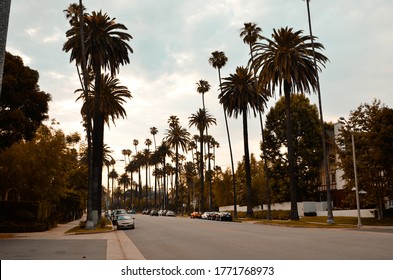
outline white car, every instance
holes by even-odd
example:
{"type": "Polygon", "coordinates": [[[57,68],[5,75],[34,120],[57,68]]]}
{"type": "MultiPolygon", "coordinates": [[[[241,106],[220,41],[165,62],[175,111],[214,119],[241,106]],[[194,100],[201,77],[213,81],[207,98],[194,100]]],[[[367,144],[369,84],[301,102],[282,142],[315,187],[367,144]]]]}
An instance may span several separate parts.
{"type": "Polygon", "coordinates": [[[166,216],[175,216],[175,213],[172,211],[167,211],[166,214],[166,216]]]}
{"type": "Polygon", "coordinates": [[[131,229],[135,229],[135,218],[131,216],[133,215],[127,214],[122,214],[117,217],[117,229],[127,229],[127,228],[131,229]]]}

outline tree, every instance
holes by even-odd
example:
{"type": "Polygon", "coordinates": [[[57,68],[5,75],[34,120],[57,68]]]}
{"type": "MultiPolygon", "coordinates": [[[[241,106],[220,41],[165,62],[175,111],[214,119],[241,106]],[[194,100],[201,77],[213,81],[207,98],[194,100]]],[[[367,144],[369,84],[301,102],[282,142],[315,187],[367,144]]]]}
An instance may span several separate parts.
{"type": "Polygon", "coordinates": [[[171,122],[171,119],[169,119],[170,127],[166,131],[166,135],[164,139],[170,147],[175,149],[175,212],[179,211],[178,210],[178,204],[179,182],[179,147],[183,151],[187,151],[187,146],[190,140],[190,133],[177,122],[171,122]]]}
{"type": "Polygon", "coordinates": [[[211,86],[210,85],[208,81],[204,80],[200,80],[197,84],[197,92],[201,94],[202,96],[203,109],[205,109],[205,105],[204,94],[209,91],[211,86]]]}
{"type": "Polygon", "coordinates": [[[4,77],[2,85],[2,93],[0,101],[0,150],[7,148],[21,140],[26,140],[28,141],[33,139],[37,130],[43,121],[48,118],[47,112],[49,108],[48,104],[51,99],[51,95],[40,90],[38,83],[40,74],[36,71],[24,65],[22,59],[7,52],[5,56],[4,77]]]}
{"type": "MultiPolygon", "coordinates": [[[[120,206],[118,205],[118,207],[115,207],[114,202],[114,183],[117,178],[118,178],[118,174],[114,168],[113,168],[111,172],[109,173],[108,177],[112,179],[112,192],[111,190],[112,196],[112,209],[117,208],[120,206]]],[[[119,205],[120,201],[118,201],[118,203],[119,205]]]]}
{"type": "Polygon", "coordinates": [[[131,182],[130,178],[127,173],[123,173],[118,179],[118,184],[124,188],[123,195],[123,203],[125,209],[126,207],[126,190],[130,185],[131,187],[131,182]]]}
{"type": "Polygon", "coordinates": [[[343,178],[346,182],[345,186],[348,193],[353,193],[354,183],[355,179],[354,172],[354,164],[352,154],[351,134],[353,134],[355,144],[356,164],[359,189],[368,192],[365,196],[364,203],[370,206],[378,208],[378,218],[383,218],[384,198],[393,196],[393,149],[391,144],[393,140],[393,110],[384,105],[378,100],[374,100],[372,104],[361,104],[355,111],[351,112],[347,123],[342,127],[338,136],[338,144],[342,149],[339,154],[340,158],[339,166],[344,172],[343,178]]]}
{"type": "Polygon", "coordinates": [[[163,200],[163,209],[165,209],[168,204],[167,197],[167,182],[166,178],[167,174],[166,157],[172,157],[173,153],[170,148],[169,144],[165,141],[164,140],[158,148],[157,147],[156,155],[160,162],[161,162],[162,166],[163,185],[164,190],[163,191],[164,195],[163,200]]]}
{"type": "Polygon", "coordinates": [[[93,148],[92,162],[93,170],[93,210],[97,212],[97,216],[101,216],[101,195],[102,191],[101,187],[102,167],[102,153],[103,145],[105,116],[101,106],[101,71],[108,69],[113,77],[119,71],[119,67],[130,62],[128,54],[134,50],[126,43],[133,37],[121,30],[128,30],[124,25],[118,23],[112,19],[105,13],[93,11],[91,15],[87,15],[84,19],[86,36],[85,44],[81,44],[80,35],[80,26],[74,25],[65,33],[68,39],[62,49],[67,52],[71,51],[70,61],[75,60],[77,64],[81,64],[82,60],[86,58],[87,65],[91,67],[95,76],[95,93],[93,114],[93,128],[92,132],[93,148]],[[86,57],[82,55],[81,45],[86,46],[86,57]]]}
{"type": "MultiPolygon", "coordinates": [[[[308,98],[302,94],[293,94],[291,98],[291,117],[293,133],[294,151],[296,161],[295,172],[295,176],[297,183],[297,196],[299,201],[315,200],[319,198],[318,191],[318,183],[321,175],[320,168],[322,160],[322,148],[320,138],[320,129],[317,106],[311,105],[308,98]]],[[[263,144],[266,151],[267,157],[272,166],[271,171],[274,178],[275,202],[284,202],[290,200],[288,185],[289,180],[287,170],[287,150],[282,148],[287,146],[285,119],[285,98],[282,97],[269,112],[266,117],[265,137],[266,141],[263,144]]]]}
{"type": "MultiPolygon", "coordinates": [[[[156,140],[155,136],[158,132],[158,129],[155,127],[151,127],[150,130],[150,132],[153,136],[154,144],[154,148],[156,152],[157,149],[156,140]]],[[[154,207],[156,207],[157,201],[157,176],[155,176],[154,189],[154,207]]],[[[155,169],[157,169],[157,164],[158,162],[155,157],[154,159],[154,154],[153,152],[152,159],[152,160],[155,166],[155,169]]]]}
{"type": "MultiPolygon", "coordinates": [[[[254,62],[253,45],[259,40],[264,39],[260,34],[263,30],[255,24],[257,23],[244,23],[244,28],[241,29],[240,35],[243,39],[244,43],[249,45],[250,54],[252,63],[254,62]]],[[[264,165],[266,185],[266,192],[268,208],[268,219],[271,219],[270,200],[269,172],[267,160],[265,151],[262,148],[262,157],[264,161],[264,165]]],[[[271,96],[269,91],[264,88],[260,88],[260,93],[266,96],[265,103],[260,104],[259,117],[261,129],[261,134],[262,140],[261,138],[262,143],[264,142],[263,133],[264,129],[263,128],[262,114],[266,105],[267,99],[271,96]]],[[[256,74],[254,70],[254,77],[256,81],[256,74]]]]}
{"type": "Polygon", "coordinates": [[[204,131],[211,125],[216,123],[216,119],[205,109],[199,109],[196,114],[192,114],[189,118],[189,126],[195,126],[199,132],[200,150],[199,170],[200,174],[200,205],[201,211],[204,211],[204,162],[203,158],[204,154],[203,152],[204,138],[204,131]]]}
{"type": "Polygon", "coordinates": [[[229,116],[234,116],[236,119],[240,113],[243,119],[243,135],[244,147],[245,165],[246,175],[247,197],[247,215],[252,217],[252,211],[251,174],[249,153],[248,136],[248,127],[247,120],[249,111],[253,111],[255,116],[260,107],[260,104],[265,104],[265,97],[257,93],[255,89],[255,81],[252,76],[254,75],[247,68],[241,67],[237,67],[235,74],[231,74],[229,77],[222,79],[226,82],[222,82],[222,92],[219,96],[220,102],[224,107],[229,116]]]}
{"type": "Polygon", "coordinates": [[[8,24],[10,13],[11,0],[3,0],[5,1],[1,1],[0,6],[0,97],[1,99],[2,87],[2,83],[4,67],[5,55],[6,43],[8,27],[8,24]]]}
{"type": "MultiPolygon", "coordinates": [[[[236,190],[236,183],[233,156],[231,141],[228,123],[227,116],[226,111],[225,113],[225,109],[223,106],[224,117],[226,128],[229,148],[230,154],[231,164],[232,180],[232,184],[234,196],[233,202],[234,208],[234,217],[237,218],[237,211],[236,190]]],[[[216,51],[212,52],[212,57],[209,58],[209,62],[213,67],[218,69],[218,73],[220,89],[220,93],[222,93],[221,71],[221,68],[225,66],[228,59],[225,55],[225,53],[221,51],[216,51]]]]}
{"type": "MultiPolygon", "coordinates": [[[[283,87],[286,106],[286,131],[288,154],[288,170],[290,178],[291,208],[291,220],[299,220],[297,205],[296,180],[294,170],[295,166],[294,149],[294,144],[292,140],[291,112],[290,103],[291,93],[297,91],[303,93],[309,93],[317,87],[317,72],[320,68],[316,69],[314,66],[310,41],[311,37],[302,35],[303,31],[295,31],[291,28],[286,27],[277,30],[273,29],[272,40],[265,38],[263,42],[256,43],[252,51],[256,53],[252,67],[257,73],[259,86],[263,88],[269,88],[274,92],[278,87],[280,95],[283,87]]],[[[322,53],[315,51],[315,58],[318,63],[323,66],[328,59],[322,53]]],[[[314,47],[318,50],[324,48],[322,44],[315,42],[314,47]]]]}

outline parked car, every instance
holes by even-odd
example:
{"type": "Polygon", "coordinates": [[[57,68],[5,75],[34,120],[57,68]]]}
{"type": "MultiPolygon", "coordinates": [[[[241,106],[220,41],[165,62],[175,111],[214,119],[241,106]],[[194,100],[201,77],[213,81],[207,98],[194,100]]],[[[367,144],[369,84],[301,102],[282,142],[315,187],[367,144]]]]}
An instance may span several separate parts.
{"type": "Polygon", "coordinates": [[[195,219],[195,218],[200,219],[202,218],[202,213],[198,212],[194,212],[190,214],[190,218],[195,219]]]}
{"type": "Polygon", "coordinates": [[[156,210],[151,210],[150,215],[151,216],[158,216],[158,211],[156,210]]]}
{"type": "Polygon", "coordinates": [[[127,214],[127,211],[124,209],[116,209],[112,211],[111,216],[112,223],[113,225],[117,225],[117,219],[119,215],[127,214]]]}
{"type": "Polygon", "coordinates": [[[132,210],[127,210],[127,213],[130,214],[136,214],[136,212],[133,208],[132,210]]]}
{"type": "Polygon", "coordinates": [[[117,220],[117,229],[127,229],[127,228],[131,229],[135,229],[135,219],[132,215],[128,214],[120,214],[122,215],[118,215],[117,220]]]}
{"type": "Polygon", "coordinates": [[[158,213],[159,216],[166,216],[167,210],[159,210],[158,213]]]}
{"type": "Polygon", "coordinates": [[[172,211],[167,211],[166,214],[166,216],[175,216],[175,213],[172,211]]]}
{"type": "Polygon", "coordinates": [[[216,219],[218,221],[232,221],[232,217],[231,213],[227,212],[219,212],[218,214],[217,212],[216,219]]]}
{"type": "Polygon", "coordinates": [[[208,217],[210,214],[210,212],[204,212],[201,217],[203,219],[208,219],[208,217]]]}

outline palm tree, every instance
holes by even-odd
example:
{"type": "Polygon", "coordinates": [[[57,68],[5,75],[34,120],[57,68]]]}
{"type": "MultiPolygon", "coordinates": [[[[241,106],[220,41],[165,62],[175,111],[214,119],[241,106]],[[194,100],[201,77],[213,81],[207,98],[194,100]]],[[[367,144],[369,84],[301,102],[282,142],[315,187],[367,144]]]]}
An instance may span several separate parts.
{"type": "MultiPolygon", "coordinates": [[[[230,135],[227,117],[227,115],[225,111],[225,108],[223,107],[225,123],[226,127],[228,142],[230,154],[231,164],[232,180],[232,184],[234,196],[234,217],[237,218],[237,202],[236,187],[235,172],[234,165],[232,148],[230,135]]],[[[209,62],[213,67],[218,69],[219,82],[220,88],[220,93],[222,93],[221,72],[221,68],[224,67],[228,59],[225,55],[225,53],[221,51],[215,51],[212,53],[212,57],[209,58],[209,62]]]]}
{"type": "Polygon", "coordinates": [[[151,153],[149,149],[144,149],[142,153],[143,154],[142,163],[144,165],[146,174],[145,181],[146,190],[145,191],[145,200],[146,198],[145,204],[145,208],[148,208],[148,191],[149,187],[148,180],[149,167],[150,163],[151,153]]]}
{"type": "Polygon", "coordinates": [[[228,77],[223,79],[222,87],[223,91],[219,96],[220,102],[224,107],[230,117],[233,115],[236,119],[240,113],[243,118],[243,128],[244,150],[246,177],[247,216],[252,216],[252,205],[251,182],[251,174],[248,139],[248,123],[247,125],[248,112],[252,110],[255,116],[257,111],[260,109],[260,104],[265,103],[265,97],[259,94],[255,89],[255,82],[253,78],[253,75],[248,68],[241,67],[237,67],[235,74],[232,74],[228,77]]]}
{"type": "Polygon", "coordinates": [[[140,142],[136,139],[133,140],[133,144],[135,147],[135,152],[138,153],[137,148],[137,147],[139,143],[140,142]]]}
{"type": "MultiPolygon", "coordinates": [[[[119,85],[120,81],[116,78],[107,74],[101,76],[101,83],[100,81],[101,91],[100,110],[104,115],[104,121],[109,127],[110,123],[110,119],[114,125],[115,123],[115,119],[122,117],[123,119],[127,116],[126,111],[122,105],[126,102],[125,98],[132,98],[131,94],[127,87],[119,85]]],[[[91,84],[92,91],[89,92],[88,102],[86,102],[85,97],[83,93],[76,99],[84,99],[84,103],[82,107],[82,114],[87,116],[87,111],[89,108],[91,115],[94,115],[94,108],[93,104],[95,101],[95,92],[97,91],[94,84],[91,84]]],[[[84,90],[80,89],[75,92],[80,92],[84,90]]]]}
{"type": "MultiPolygon", "coordinates": [[[[80,54],[82,58],[76,60],[76,67],[83,91],[85,100],[88,100],[88,90],[89,80],[87,66],[85,39],[85,23],[84,18],[88,15],[84,14],[85,8],[81,0],[79,0],[79,6],[76,4],[71,4],[67,10],[64,10],[71,26],[75,29],[74,37],[78,36],[78,27],[79,29],[79,42],[76,37],[73,43],[75,48],[78,48],[78,43],[80,47],[80,54]],[[83,77],[83,81],[80,79],[81,77],[78,65],[81,65],[83,77]]],[[[92,117],[90,114],[91,110],[87,110],[86,116],[82,115],[87,136],[87,151],[88,173],[88,188],[87,211],[87,216],[86,229],[91,229],[95,227],[93,216],[93,168],[92,153],[93,155],[92,146],[92,117]]]]}
{"type": "Polygon", "coordinates": [[[200,165],[199,171],[200,173],[200,203],[201,211],[204,211],[204,167],[203,150],[204,140],[203,142],[204,136],[204,132],[210,125],[215,124],[216,124],[216,120],[211,114],[210,115],[206,109],[202,109],[200,108],[196,113],[191,115],[191,117],[189,117],[189,127],[194,126],[198,129],[200,136],[199,134],[200,140],[200,154],[201,154],[199,163],[200,165]]]}
{"type": "Polygon", "coordinates": [[[113,77],[118,72],[120,65],[128,64],[130,62],[128,54],[133,52],[131,47],[126,43],[133,37],[122,30],[128,30],[124,25],[118,23],[112,19],[105,13],[93,11],[91,15],[86,15],[84,18],[86,36],[86,40],[81,44],[81,33],[79,32],[81,28],[74,25],[65,33],[68,39],[62,49],[67,52],[71,51],[70,61],[74,60],[80,65],[85,58],[87,63],[86,66],[90,66],[93,70],[95,77],[95,93],[93,114],[93,121],[94,125],[92,130],[93,150],[92,156],[93,176],[93,211],[97,211],[98,218],[101,216],[101,196],[102,190],[101,186],[102,176],[102,154],[104,134],[104,129],[105,115],[101,106],[101,73],[102,69],[108,69],[113,77]],[[82,53],[81,45],[86,48],[86,57],[82,53]]]}
{"type": "Polygon", "coordinates": [[[167,205],[167,201],[166,188],[167,187],[166,180],[166,174],[167,176],[166,167],[166,159],[169,155],[171,158],[173,155],[173,153],[170,148],[169,144],[165,141],[163,141],[159,147],[158,147],[156,152],[157,154],[157,156],[162,164],[163,174],[163,179],[164,195],[163,204],[164,210],[167,205]]]}
{"type": "MultiPolygon", "coordinates": [[[[322,136],[323,160],[324,164],[325,177],[327,194],[327,205],[328,209],[327,222],[329,224],[333,224],[334,220],[331,201],[331,193],[330,178],[330,174],[328,160],[328,153],[326,145],[325,130],[323,115],[322,108],[322,103],[320,87],[318,71],[317,70],[316,75],[318,100],[319,107],[320,121],[322,136]]],[[[312,31],[311,19],[309,3],[309,0],[306,0],[309,28],[311,40],[313,56],[314,67],[317,69],[317,64],[316,60],[314,43],[314,39],[312,31]]]]}
{"type": "Polygon", "coordinates": [[[5,55],[6,43],[8,27],[9,18],[10,14],[11,0],[5,0],[0,2],[0,27],[1,25],[0,32],[0,99],[1,97],[2,83],[4,67],[5,55]]]}
{"type": "MultiPolygon", "coordinates": [[[[130,172],[131,190],[130,199],[132,208],[134,208],[134,203],[132,193],[132,185],[134,184],[133,179],[133,173],[138,171],[138,166],[136,161],[134,158],[130,160],[128,165],[127,165],[125,170],[126,172],[130,172]]],[[[135,191],[137,192],[137,188],[135,191]]]]}
{"type": "MultiPolygon", "coordinates": [[[[253,45],[259,40],[264,39],[260,34],[263,30],[255,24],[257,23],[244,23],[244,27],[241,30],[240,35],[243,39],[244,43],[249,45],[250,54],[252,63],[254,60],[253,49],[253,45]]],[[[266,152],[262,145],[262,150],[264,166],[266,183],[266,193],[268,205],[268,211],[267,218],[271,220],[270,197],[269,174],[269,172],[266,154],[266,152]]],[[[262,114],[266,105],[266,102],[263,104],[261,104],[261,109],[259,112],[259,117],[261,129],[261,137],[262,143],[264,142],[262,114]]],[[[260,93],[265,95],[267,100],[270,96],[270,92],[262,88],[260,93]]],[[[254,70],[254,77],[256,81],[256,74],[254,70]]]]}
{"type": "Polygon", "coordinates": [[[201,94],[202,96],[203,109],[205,109],[205,105],[204,94],[208,91],[209,91],[211,86],[210,85],[207,80],[201,80],[197,83],[197,92],[201,94]]]}
{"type": "MultiPolygon", "coordinates": [[[[155,127],[151,127],[150,130],[150,132],[153,136],[155,151],[157,150],[156,141],[155,135],[158,133],[158,129],[155,127]]],[[[156,207],[157,199],[157,176],[154,176],[155,179],[154,184],[154,207],[156,207]]],[[[154,159],[154,154],[152,158],[155,168],[156,170],[157,168],[157,164],[158,162],[155,157],[154,159]]]]}
{"type": "MultiPolygon", "coordinates": [[[[170,122],[170,128],[166,130],[166,135],[164,139],[170,147],[175,149],[175,212],[179,211],[178,210],[178,201],[179,181],[179,147],[183,151],[187,151],[187,146],[190,141],[190,133],[177,122],[174,123],[170,122]]],[[[171,121],[171,119],[168,120],[171,121]]]]}
{"type": "Polygon", "coordinates": [[[124,190],[123,195],[123,205],[125,209],[126,207],[126,190],[131,184],[131,180],[127,173],[123,173],[118,179],[118,182],[119,186],[123,186],[124,190]]]}
{"type": "Polygon", "coordinates": [[[113,192],[114,186],[114,180],[118,178],[118,174],[114,168],[113,168],[111,172],[110,172],[108,176],[112,179],[112,209],[114,209],[114,190],[113,192]]]}
{"type": "MultiPolygon", "coordinates": [[[[283,87],[286,107],[286,131],[288,154],[288,166],[290,181],[291,207],[291,220],[298,220],[296,181],[294,170],[295,161],[294,156],[294,144],[292,136],[290,100],[291,93],[296,91],[304,93],[312,90],[316,90],[317,84],[317,73],[320,68],[315,68],[313,61],[311,40],[311,36],[303,36],[301,31],[295,31],[291,28],[286,27],[277,30],[273,29],[272,40],[265,38],[265,42],[256,43],[252,49],[256,54],[254,58],[253,69],[258,71],[258,84],[264,88],[271,88],[273,92],[278,88],[280,95],[283,87]]],[[[322,54],[315,51],[315,58],[318,63],[323,66],[329,60],[322,54]]],[[[314,43],[315,49],[324,49],[323,45],[319,43],[314,43]]]]}

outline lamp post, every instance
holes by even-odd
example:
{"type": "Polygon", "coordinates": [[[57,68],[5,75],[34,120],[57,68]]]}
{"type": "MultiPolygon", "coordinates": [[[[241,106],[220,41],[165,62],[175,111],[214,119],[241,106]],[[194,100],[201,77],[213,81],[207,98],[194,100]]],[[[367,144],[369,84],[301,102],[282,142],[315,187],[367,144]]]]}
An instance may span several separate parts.
{"type": "MultiPolygon", "coordinates": [[[[359,192],[357,176],[356,160],[355,145],[354,136],[354,132],[351,128],[351,138],[352,144],[353,164],[354,172],[355,188],[356,198],[357,210],[357,214],[358,222],[357,227],[359,228],[362,226],[361,219],[360,207],[359,192]]],[[[340,117],[339,120],[340,123],[349,125],[348,124],[348,122],[342,117],[340,117]]]]}

